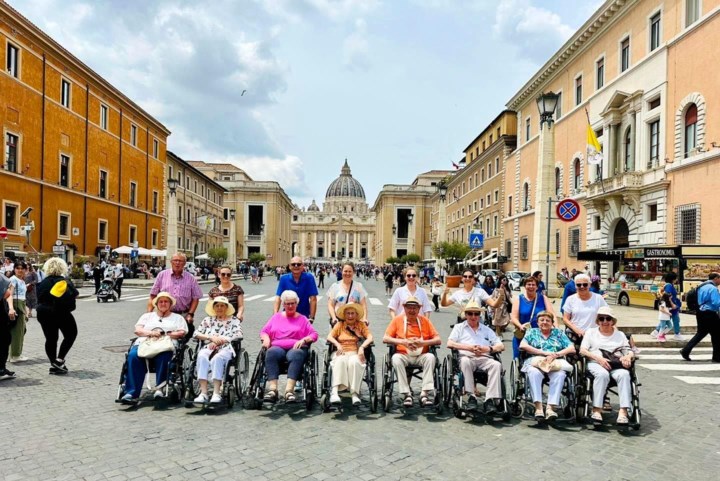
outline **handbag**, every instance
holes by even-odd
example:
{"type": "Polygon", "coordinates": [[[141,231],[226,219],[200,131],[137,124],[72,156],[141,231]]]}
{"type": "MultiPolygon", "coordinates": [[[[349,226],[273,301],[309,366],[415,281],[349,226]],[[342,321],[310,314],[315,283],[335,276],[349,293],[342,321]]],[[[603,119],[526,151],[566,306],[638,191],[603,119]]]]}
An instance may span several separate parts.
{"type": "Polygon", "coordinates": [[[174,345],[172,339],[168,336],[164,335],[156,339],[154,339],[149,337],[141,342],[138,348],[138,357],[149,359],[154,357],[163,352],[172,352],[174,349],[174,345]]]}
{"type": "Polygon", "coordinates": [[[573,368],[571,364],[567,360],[563,359],[556,359],[551,362],[548,362],[546,357],[542,356],[534,356],[531,360],[531,365],[537,368],[546,373],[563,370],[567,372],[572,372],[573,368]]]}
{"type": "MultiPolygon", "coordinates": [[[[526,330],[521,330],[523,329],[516,328],[514,332],[514,336],[519,340],[523,340],[526,333],[526,330]]],[[[530,320],[532,320],[533,319],[536,306],[539,295],[536,295],[531,313],[530,320]]],[[[525,323],[526,326],[532,324],[530,323],[525,323]]]]}
{"type": "Polygon", "coordinates": [[[623,354],[623,348],[619,347],[612,351],[601,349],[599,349],[604,359],[608,361],[612,370],[619,369],[626,369],[623,365],[620,359],[623,354]]]}

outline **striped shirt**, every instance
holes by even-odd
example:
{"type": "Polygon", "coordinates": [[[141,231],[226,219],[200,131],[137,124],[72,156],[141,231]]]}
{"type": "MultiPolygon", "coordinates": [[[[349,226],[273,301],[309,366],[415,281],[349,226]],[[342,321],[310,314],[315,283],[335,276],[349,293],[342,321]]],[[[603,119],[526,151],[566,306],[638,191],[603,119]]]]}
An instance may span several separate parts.
{"type": "Polygon", "coordinates": [[[201,289],[195,277],[187,271],[183,271],[180,276],[173,275],[172,269],[166,269],[159,273],[150,292],[150,296],[156,296],[161,292],[167,292],[173,296],[176,300],[176,304],[173,306],[172,311],[178,313],[183,313],[188,311],[193,300],[202,298],[203,294],[201,289]]]}

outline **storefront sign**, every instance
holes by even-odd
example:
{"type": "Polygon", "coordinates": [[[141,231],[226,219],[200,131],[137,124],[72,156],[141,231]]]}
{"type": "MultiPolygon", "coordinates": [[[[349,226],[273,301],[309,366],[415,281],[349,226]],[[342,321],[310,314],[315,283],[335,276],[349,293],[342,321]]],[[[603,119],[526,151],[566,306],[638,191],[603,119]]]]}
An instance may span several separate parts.
{"type": "Polygon", "coordinates": [[[680,256],[679,248],[674,247],[665,247],[661,248],[645,248],[644,258],[676,258],[680,256]]]}

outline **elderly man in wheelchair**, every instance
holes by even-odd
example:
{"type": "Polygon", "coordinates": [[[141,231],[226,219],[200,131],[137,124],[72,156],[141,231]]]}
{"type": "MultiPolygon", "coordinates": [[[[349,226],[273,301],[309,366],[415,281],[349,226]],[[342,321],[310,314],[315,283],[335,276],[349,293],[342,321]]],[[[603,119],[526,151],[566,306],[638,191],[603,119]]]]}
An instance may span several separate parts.
{"type": "Polygon", "coordinates": [[[492,356],[503,351],[504,345],[491,329],[481,323],[480,319],[483,309],[476,301],[470,300],[464,309],[464,321],[454,326],[447,343],[448,348],[459,351],[459,368],[462,373],[464,385],[463,405],[469,410],[477,410],[478,404],[475,392],[475,372],[482,371],[487,372],[487,382],[484,409],[485,416],[493,416],[502,405],[502,364],[492,356]]]}
{"type": "Polygon", "coordinates": [[[412,407],[413,401],[406,368],[411,367],[422,367],[422,385],[419,404],[423,407],[430,407],[435,404],[433,397],[435,393],[435,370],[437,359],[433,353],[429,352],[431,346],[441,345],[440,335],[428,318],[419,315],[422,303],[418,298],[411,296],[403,302],[404,312],[393,319],[387,328],[382,342],[395,347],[396,351],[392,356],[391,362],[397,377],[398,384],[404,407],[412,407]]]}

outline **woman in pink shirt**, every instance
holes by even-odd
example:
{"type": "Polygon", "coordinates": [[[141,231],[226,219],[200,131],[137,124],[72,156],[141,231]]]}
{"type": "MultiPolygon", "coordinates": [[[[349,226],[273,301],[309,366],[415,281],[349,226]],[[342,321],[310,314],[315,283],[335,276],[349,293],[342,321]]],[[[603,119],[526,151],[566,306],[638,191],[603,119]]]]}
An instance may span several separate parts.
{"type": "Polygon", "coordinates": [[[302,374],[304,363],[308,355],[309,346],[318,339],[318,335],[310,322],[304,315],[296,313],[299,297],[294,291],[286,290],[280,296],[284,309],[273,315],[262,329],[260,335],[263,347],[267,350],[265,361],[268,383],[268,389],[264,397],[265,401],[275,403],[278,398],[278,380],[280,373],[280,366],[285,360],[288,364],[287,383],[285,391],[285,402],[295,401],[294,389],[296,382],[302,374]]]}

